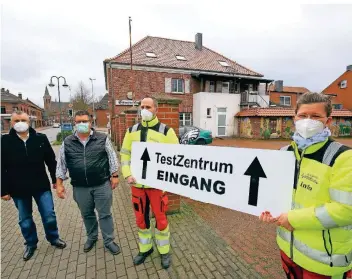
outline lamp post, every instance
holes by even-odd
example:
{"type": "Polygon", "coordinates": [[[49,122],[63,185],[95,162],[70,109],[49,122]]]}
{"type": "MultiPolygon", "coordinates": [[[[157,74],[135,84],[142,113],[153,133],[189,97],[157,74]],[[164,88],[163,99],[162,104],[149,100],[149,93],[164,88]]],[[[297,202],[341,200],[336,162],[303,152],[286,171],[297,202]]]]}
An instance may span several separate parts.
{"type": "Polygon", "coordinates": [[[95,114],[94,99],[94,91],[93,84],[93,80],[97,80],[94,78],[89,78],[91,82],[92,86],[92,90],[93,104],[93,125],[95,128],[95,114]]]}
{"type": "Polygon", "coordinates": [[[65,88],[68,87],[68,83],[67,85],[65,77],[61,76],[60,77],[54,76],[53,75],[50,79],[49,87],[53,87],[56,85],[53,82],[53,78],[56,78],[57,80],[58,91],[59,103],[60,119],[60,123],[61,135],[62,133],[62,111],[61,107],[60,90],[60,79],[61,77],[64,81],[64,84],[61,85],[65,88]]]}

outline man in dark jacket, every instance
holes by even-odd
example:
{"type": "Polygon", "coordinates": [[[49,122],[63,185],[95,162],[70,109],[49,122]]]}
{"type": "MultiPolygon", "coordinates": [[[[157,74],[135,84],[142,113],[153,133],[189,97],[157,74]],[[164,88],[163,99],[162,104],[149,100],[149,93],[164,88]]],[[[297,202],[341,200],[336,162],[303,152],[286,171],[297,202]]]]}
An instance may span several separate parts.
{"type": "Polygon", "coordinates": [[[57,195],[61,198],[65,198],[65,189],[62,181],[66,179],[66,172],[69,171],[73,188],[73,197],[77,204],[81,212],[87,233],[87,240],[84,246],[84,252],[90,251],[94,246],[98,237],[98,223],[94,209],[98,211],[100,228],[103,236],[105,246],[111,253],[115,255],[120,253],[120,248],[114,241],[114,228],[111,210],[113,197],[112,196],[112,190],[115,189],[118,183],[118,162],[116,153],[107,135],[102,133],[96,132],[91,126],[90,114],[86,111],[78,111],[75,115],[76,130],[75,134],[67,137],[64,141],[60,150],[60,158],[58,162],[56,175],[57,177],[57,195]]]}
{"type": "Polygon", "coordinates": [[[23,257],[25,261],[30,259],[33,255],[37,247],[38,240],[36,228],[32,215],[32,196],[36,202],[43,222],[47,240],[54,246],[61,249],[66,248],[66,243],[59,238],[58,228],[57,223],[52,195],[50,188],[50,183],[46,172],[45,165],[46,164],[50,173],[53,186],[55,188],[56,180],[55,174],[56,164],[55,155],[46,135],[37,132],[33,129],[29,127],[29,117],[25,112],[17,111],[12,114],[11,121],[12,127],[8,135],[2,135],[1,146],[1,195],[2,199],[8,201],[12,197],[19,213],[19,224],[24,238],[26,247],[23,257]]]}

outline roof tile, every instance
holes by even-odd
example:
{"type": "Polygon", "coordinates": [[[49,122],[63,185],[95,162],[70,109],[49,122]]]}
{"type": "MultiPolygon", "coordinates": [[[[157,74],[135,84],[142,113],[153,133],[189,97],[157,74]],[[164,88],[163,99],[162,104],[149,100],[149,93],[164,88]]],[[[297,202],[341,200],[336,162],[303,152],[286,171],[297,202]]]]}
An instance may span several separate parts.
{"type": "MultiPolygon", "coordinates": [[[[195,49],[195,42],[184,41],[155,37],[147,36],[132,46],[133,62],[134,65],[140,65],[161,67],[186,69],[217,72],[238,74],[259,77],[263,77],[263,75],[251,70],[216,52],[203,46],[201,50],[195,49]],[[145,52],[152,52],[156,54],[156,58],[147,57],[145,52]],[[219,61],[226,61],[231,66],[227,67],[220,65],[219,61]],[[176,55],[180,55],[185,57],[185,61],[176,59],[176,55]]],[[[105,62],[110,61],[125,64],[130,64],[130,54],[129,49],[127,49],[115,57],[105,60],[105,62]]]]}

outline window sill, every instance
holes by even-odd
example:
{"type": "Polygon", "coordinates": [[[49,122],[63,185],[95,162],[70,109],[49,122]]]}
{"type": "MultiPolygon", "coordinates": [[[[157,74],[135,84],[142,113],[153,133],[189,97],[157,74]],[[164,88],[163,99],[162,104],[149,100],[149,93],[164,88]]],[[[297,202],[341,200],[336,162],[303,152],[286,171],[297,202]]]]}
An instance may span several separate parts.
{"type": "Polygon", "coordinates": [[[186,93],[182,92],[171,92],[171,94],[175,94],[182,95],[186,93]]]}
{"type": "Polygon", "coordinates": [[[213,118],[211,116],[207,116],[207,118],[213,118]]]}

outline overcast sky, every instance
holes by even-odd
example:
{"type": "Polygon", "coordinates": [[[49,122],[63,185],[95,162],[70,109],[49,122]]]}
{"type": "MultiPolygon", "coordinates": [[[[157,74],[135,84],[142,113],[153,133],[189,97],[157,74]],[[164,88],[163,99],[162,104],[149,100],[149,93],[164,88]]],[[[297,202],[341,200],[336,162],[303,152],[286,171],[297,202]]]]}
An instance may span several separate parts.
{"type": "MultiPolygon", "coordinates": [[[[132,16],[132,43],[136,42],[147,35],[193,41],[197,32],[203,33],[203,44],[249,68],[261,73],[267,78],[284,80],[284,85],[303,86],[313,91],[321,91],[345,71],[347,65],[352,64],[352,5],[284,5],[268,1],[238,3],[244,1],[164,1],[94,1],[94,4],[87,4],[88,1],[10,1],[2,5],[1,18],[1,86],[7,88],[13,93],[21,92],[42,107],[45,87],[52,75],[65,76],[73,92],[81,79],[90,89],[89,77],[96,78],[94,89],[96,96],[105,94],[103,60],[116,55],[129,46],[128,16],[132,16]]],[[[62,88],[62,101],[69,101],[69,90],[62,88]]],[[[57,86],[53,89],[49,88],[53,99],[57,98],[57,86]]]]}

